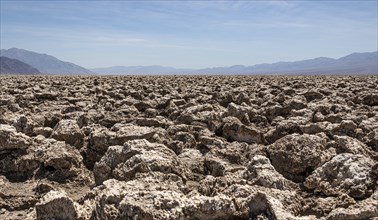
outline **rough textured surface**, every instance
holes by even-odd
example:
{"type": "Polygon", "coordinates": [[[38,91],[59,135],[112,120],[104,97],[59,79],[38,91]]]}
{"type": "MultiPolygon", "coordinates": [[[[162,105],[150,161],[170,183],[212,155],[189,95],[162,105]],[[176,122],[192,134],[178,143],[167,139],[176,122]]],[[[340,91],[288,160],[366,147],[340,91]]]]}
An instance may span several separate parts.
{"type": "Polygon", "coordinates": [[[255,184],[270,188],[283,189],[292,189],[296,187],[294,183],[289,180],[285,179],[282,175],[278,173],[270,163],[269,159],[267,157],[260,155],[255,155],[251,160],[247,167],[247,170],[244,175],[246,179],[252,181],[252,184],[255,184]]]}
{"type": "Polygon", "coordinates": [[[0,219],[249,219],[323,219],[378,219],[378,135],[377,76],[349,77],[278,76],[274,77],[240,76],[155,76],[151,77],[51,76],[0,76],[0,219]]]}
{"type": "Polygon", "coordinates": [[[333,152],[332,149],[326,149],[326,143],[327,141],[325,135],[311,135],[305,134],[301,135],[297,134],[290,134],[278,140],[269,147],[268,150],[272,163],[276,170],[289,179],[296,181],[300,181],[315,169],[320,166],[332,157],[333,152]]]}
{"type": "Polygon", "coordinates": [[[28,140],[29,140],[28,136],[25,135],[21,133],[18,133],[14,127],[9,125],[0,124],[0,152],[3,152],[17,150],[23,150],[27,149],[30,144],[28,140]]]}
{"type": "Polygon", "coordinates": [[[378,215],[378,190],[376,190],[374,194],[369,198],[365,200],[359,202],[348,207],[341,207],[331,211],[327,217],[326,219],[333,220],[339,220],[366,219],[376,219],[378,215]]]}
{"type": "Polygon", "coordinates": [[[73,220],[77,219],[78,215],[74,203],[64,192],[56,191],[51,191],[42,197],[41,201],[37,203],[35,207],[36,211],[36,215],[37,219],[60,219],[73,220]]]}
{"type": "Polygon", "coordinates": [[[60,141],[64,141],[68,144],[69,144],[78,148],[82,148],[84,135],[80,128],[75,120],[61,120],[55,127],[53,131],[52,132],[51,137],[55,139],[60,141]]]}
{"type": "Polygon", "coordinates": [[[261,132],[257,129],[254,127],[244,125],[236,119],[230,118],[224,119],[225,123],[223,126],[223,131],[222,136],[225,138],[231,140],[229,141],[234,141],[250,143],[263,143],[263,136],[261,132]]]}
{"type": "Polygon", "coordinates": [[[362,198],[366,198],[372,194],[377,185],[378,176],[373,172],[373,168],[377,167],[374,161],[362,155],[356,154],[344,153],[336,156],[322,166],[317,169],[306,179],[305,186],[310,189],[314,189],[323,193],[328,196],[336,196],[342,193],[345,193],[352,197],[360,199],[362,198]]]}
{"type": "Polygon", "coordinates": [[[100,161],[95,164],[93,171],[96,183],[99,184],[108,179],[113,178],[126,181],[134,179],[138,173],[143,173],[157,171],[164,173],[173,173],[185,177],[185,173],[183,168],[180,168],[180,164],[175,153],[167,147],[161,144],[151,143],[144,139],[136,140],[125,142],[124,146],[110,146],[107,151],[100,161]]]}

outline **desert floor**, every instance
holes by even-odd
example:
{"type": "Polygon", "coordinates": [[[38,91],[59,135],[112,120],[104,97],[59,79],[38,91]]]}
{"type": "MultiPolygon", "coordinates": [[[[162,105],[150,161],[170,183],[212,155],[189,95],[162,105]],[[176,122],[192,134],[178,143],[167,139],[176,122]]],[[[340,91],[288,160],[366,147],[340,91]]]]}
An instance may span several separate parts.
{"type": "Polygon", "coordinates": [[[378,76],[191,76],[0,76],[0,219],[261,219],[378,219],[378,76]]]}

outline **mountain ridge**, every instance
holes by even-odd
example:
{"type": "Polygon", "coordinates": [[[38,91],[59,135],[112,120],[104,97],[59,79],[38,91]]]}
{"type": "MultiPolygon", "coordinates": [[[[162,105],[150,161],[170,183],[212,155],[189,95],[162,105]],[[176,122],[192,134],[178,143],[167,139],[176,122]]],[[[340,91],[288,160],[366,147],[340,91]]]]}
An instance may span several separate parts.
{"type": "Polygon", "coordinates": [[[242,65],[236,65],[224,67],[215,67],[199,69],[185,69],[169,67],[164,67],[165,72],[161,71],[163,66],[157,66],[161,69],[158,71],[151,71],[151,66],[117,66],[117,71],[113,71],[113,67],[109,67],[95,68],[90,70],[99,74],[155,74],[159,73],[166,74],[218,74],[222,75],[235,74],[244,74],[242,75],[251,74],[294,74],[335,74],[339,75],[346,74],[355,74],[359,75],[366,74],[378,74],[378,51],[372,52],[354,53],[338,58],[338,59],[326,57],[318,57],[316,58],[290,62],[286,61],[282,61],[273,63],[265,63],[248,66],[242,65]],[[136,67],[138,67],[138,71],[135,71],[136,67]],[[143,67],[147,67],[144,70],[143,67]]]}
{"type": "Polygon", "coordinates": [[[0,74],[40,74],[40,72],[35,68],[30,65],[16,59],[12,59],[7,57],[1,56],[0,57],[0,74]]]}
{"type": "Polygon", "coordinates": [[[126,75],[127,73],[142,74],[155,74],[174,73],[178,73],[176,72],[182,73],[187,72],[185,71],[191,72],[195,70],[195,69],[174,68],[174,67],[155,65],[150,65],[146,66],[116,66],[100,68],[89,69],[92,71],[96,73],[103,74],[124,74],[126,70],[126,75]]]}
{"type": "Polygon", "coordinates": [[[85,68],[72,63],[60,60],[53,56],[47,54],[15,48],[8,49],[0,49],[0,56],[4,56],[12,59],[16,59],[29,65],[37,69],[44,74],[93,74],[93,72],[85,68]]]}
{"type": "Polygon", "coordinates": [[[166,66],[153,65],[147,66],[117,66],[88,69],[66,61],[62,61],[53,56],[17,48],[0,49],[0,56],[2,56],[17,60],[33,67],[43,74],[91,74],[118,75],[170,75],[177,74],[200,75],[202,74],[211,75],[294,75],[363,75],[378,74],[378,51],[358,53],[354,53],[338,58],[320,57],[297,61],[283,61],[272,63],[266,63],[246,66],[244,65],[238,65],[197,69],[183,68],[177,68],[166,66]]]}

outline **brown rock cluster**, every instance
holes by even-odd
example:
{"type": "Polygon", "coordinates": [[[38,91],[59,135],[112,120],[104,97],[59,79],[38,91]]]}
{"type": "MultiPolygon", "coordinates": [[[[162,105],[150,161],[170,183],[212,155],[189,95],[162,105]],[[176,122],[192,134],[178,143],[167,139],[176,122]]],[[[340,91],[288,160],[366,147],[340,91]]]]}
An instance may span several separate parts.
{"type": "Polygon", "coordinates": [[[329,76],[265,76],[107,76],[0,76],[0,219],[229,219],[378,219],[378,76],[343,77],[329,76]]]}

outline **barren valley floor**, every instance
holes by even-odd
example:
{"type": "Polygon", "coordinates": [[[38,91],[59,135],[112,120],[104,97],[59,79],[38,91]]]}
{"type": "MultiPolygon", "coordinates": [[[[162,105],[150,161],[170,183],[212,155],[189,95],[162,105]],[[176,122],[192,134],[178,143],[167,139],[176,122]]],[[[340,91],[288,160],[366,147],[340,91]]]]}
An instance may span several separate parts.
{"type": "Polygon", "coordinates": [[[4,76],[0,77],[0,219],[341,219],[378,219],[378,76],[149,76],[4,76]]]}

